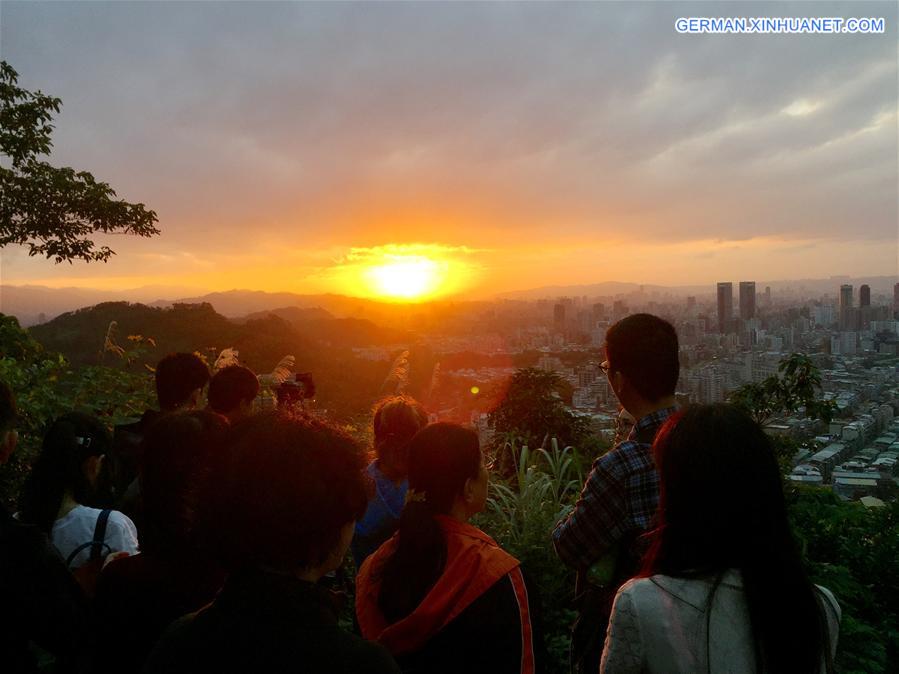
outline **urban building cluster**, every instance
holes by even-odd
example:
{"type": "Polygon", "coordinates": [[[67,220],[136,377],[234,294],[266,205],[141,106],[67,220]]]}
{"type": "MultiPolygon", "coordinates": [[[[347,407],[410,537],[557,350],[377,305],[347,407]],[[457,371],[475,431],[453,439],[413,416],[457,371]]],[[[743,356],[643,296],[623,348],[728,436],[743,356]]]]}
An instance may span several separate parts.
{"type": "MultiPolygon", "coordinates": [[[[769,285],[759,292],[754,281],[719,282],[712,293],[685,296],[641,291],[617,297],[566,297],[553,300],[496,302],[471,313],[469,333],[426,337],[436,355],[469,353],[493,359],[489,362],[442,369],[441,376],[477,383],[481,392],[510,375],[516,367],[527,365],[558,373],[571,387],[570,407],[577,413],[589,416],[598,434],[612,438],[620,421],[617,401],[600,367],[606,330],[617,320],[637,310],[657,314],[673,322],[680,336],[682,369],[677,393],[683,402],[723,402],[739,387],[777,374],[781,361],[796,351],[810,356],[820,371],[824,397],[836,403],[836,419],[826,428],[800,415],[769,420],[767,432],[789,436],[806,449],[797,454],[796,480],[830,485],[842,498],[890,498],[896,485],[898,441],[884,447],[884,439],[899,433],[899,374],[899,282],[892,289],[892,294],[874,293],[869,285],[836,284],[829,294],[774,293],[769,285]],[[811,456],[837,448],[827,461],[811,456]]],[[[471,418],[483,425],[487,413],[472,399],[471,418]]]]}

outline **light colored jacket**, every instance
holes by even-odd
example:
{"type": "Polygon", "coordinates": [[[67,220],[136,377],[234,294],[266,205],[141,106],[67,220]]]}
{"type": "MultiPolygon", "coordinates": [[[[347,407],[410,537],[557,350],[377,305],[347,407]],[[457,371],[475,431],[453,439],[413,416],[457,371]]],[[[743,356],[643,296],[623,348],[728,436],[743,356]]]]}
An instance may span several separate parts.
{"type": "MultiPolygon", "coordinates": [[[[700,672],[739,674],[754,674],[756,664],[748,610],[739,571],[731,570],[725,574],[714,595],[708,637],[706,637],[706,608],[712,580],[675,578],[662,575],[633,579],[622,586],[616,596],[606,637],[600,670],[601,674],[626,674],[632,672],[670,674],[694,674],[700,672]]],[[[831,649],[835,654],[841,612],[838,604],[830,591],[818,585],[826,609],[831,649]]]]}

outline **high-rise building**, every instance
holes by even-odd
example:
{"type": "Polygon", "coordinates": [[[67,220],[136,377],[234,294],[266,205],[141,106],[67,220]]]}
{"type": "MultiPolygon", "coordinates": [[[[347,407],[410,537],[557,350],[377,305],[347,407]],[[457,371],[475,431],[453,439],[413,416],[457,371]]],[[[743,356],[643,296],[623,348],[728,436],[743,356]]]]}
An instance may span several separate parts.
{"type": "Polygon", "coordinates": [[[856,329],[856,322],[853,310],[853,286],[849,284],[844,284],[840,286],[839,307],[839,329],[843,331],[856,329]]]}
{"type": "Polygon", "coordinates": [[[840,302],[839,306],[841,311],[848,308],[852,307],[853,303],[853,286],[849,284],[843,284],[840,288],[840,302]]]}
{"type": "Polygon", "coordinates": [[[686,301],[687,303],[687,310],[691,312],[694,308],[695,310],[696,302],[696,297],[694,296],[688,296],[686,301]]]}
{"type": "Polygon", "coordinates": [[[756,310],[756,291],[755,282],[749,281],[745,281],[739,283],[739,296],[740,318],[745,321],[755,318],[756,310]]]}
{"type": "Polygon", "coordinates": [[[554,324],[556,329],[559,330],[564,329],[565,323],[565,305],[561,303],[554,304],[554,324]]]}
{"type": "Polygon", "coordinates": [[[894,316],[899,314],[899,283],[894,284],[894,289],[893,308],[894,316]]]}
{"type": "Polygon", "coordinates": [[[717,306],[718,328],[719,333],[724,334],[730,329],[733,313],[733,284],[730,282],[719,282],[717,285],[717,306]]]}
{"type": "Polygon", "coordinates": [[[766,307],[770,307],[772,302],[771,291],[771,286],[766,286],[764,294],[764,302],[766,307]]]}
{"type": "Polygon", "coordinates": [[[870,307],[871,303],[871,295],[870,286],[866,284],[860,285],[859,302],[859,307],[870,307]]]}

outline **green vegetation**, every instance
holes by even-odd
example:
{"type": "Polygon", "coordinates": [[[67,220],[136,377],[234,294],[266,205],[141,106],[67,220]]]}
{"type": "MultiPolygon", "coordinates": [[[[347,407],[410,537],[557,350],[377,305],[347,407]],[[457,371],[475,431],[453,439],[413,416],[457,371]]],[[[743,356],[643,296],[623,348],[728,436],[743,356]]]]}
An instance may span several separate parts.
{"type": "Polygon", "coordinates": [[[0,156],[7,160],[0,168],[0,247],[14,244],[26,246],[30,256],[41,255],[56,262],[79,260],[105,262],[115,252],[106,246],[97,247],[88,237],[97,233],[123,233],[146,237],[158,234],[156,213],[141,204],[132,204],[116,198],[116,193],[108,184],[98,181],[88,172],[55,167],[37,158],[50,153],[53,114],[58,113],[61,105],[60,99],[17,87],[18,73],[4,60],[0,65],[0,156]]]}
{"type": "Polygon", "coordinates": [[[505,443],[545,446],[547,438],[558,438],[561,442],[576,445],[586,441],[589,436],[589,422],[571,411],[566,404],[571,402],[572,388],[558,373],[535,368],[523,368],[516,371],[494,410],[489,414],[489,419],[498,439],[496,446],[501,448],[505,443]]]}
{"type": "Polygon", "coordinates": [[[807,355],[794,353],[780,362],[778,369],[778,373],[770,376],[761,382],[748,384],[740,388],[730,396],[730,402],[745,409],[762,426],[777,414],[794,414],[803,410],[806,416],[827,422],[831,420],[836,410],[836,405],[832,401],[820,399],[821,385],[820,373],[807,355]]]}
{"type": "Polygon", "coordinates": [[[859,503],[844,503],[828,489],[809,487],[788,487],[787,494],[793,528],[800,543],[811,579],[816,583],[828,587],[834,594],[842,607],[842,619],[836,664],[839,672],[857,674],[876,674],[899,671],[899,573],[899,502],[894,501],[883,508],[868,509],[859,503]]]}
{"type": "Polygon", "coordinates": [[[9,385],[16,397],[19,410],[19,447],[0,475],[0,501],[13,509],[20,486],[39,450],[44,430],[50,421],[67,411],[76,410],[96,415],[111,426],[137,417],[155,402],[152,372],[136,362],[150,343],[139,337],[129,340],[129,347],[112,352],[114,360],[105,365],[74,366],[62,355],[48,351],[20,328],[15,318],[0,314],[0,379],[9,385]]]}
{"type": "Polygon", "coordinates": [[[554,437],[548,449],[540,448],[533,451],[525,445],[519,449],[510,443],[505,452],[515,457],[515,470],[510,480],[494,475],[491,480],[488,510],[478,518],[477,524],[492,536],[501,546],[519,559],[533,586],[539,590],[542,618],[551,672],[568,672],[569,629],[577,614],[573,611],[574,575],[557,559],[548,535],[559,520],[568,514],[581,489],[584,477],[576,450],[570,446],[561,448],[554,437]]]}

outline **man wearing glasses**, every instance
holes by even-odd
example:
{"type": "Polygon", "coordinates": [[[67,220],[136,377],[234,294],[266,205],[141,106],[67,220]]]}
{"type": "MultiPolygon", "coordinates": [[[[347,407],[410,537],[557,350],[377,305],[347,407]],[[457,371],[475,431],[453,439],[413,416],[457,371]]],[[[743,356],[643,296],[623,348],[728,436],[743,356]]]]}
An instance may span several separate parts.
{"type": "Polygon", "coordinates": [[[658,503],[658,478],[653,461],[651,446],[657,431],[666,419],[675,412],[675,390],[679,374],[678,341],[673,325],[651,314],[634,314],[623,319],[608,329],[605,346],[606,360],[601,366],[622,407],[637,421],[627,438],[595,461],[578,500],[570,515],[556,525],[551,537],[560,560],[578,571],[578,601],[581,614],[575,627],[572,642],[572,660],[580,671],[597,672],[612,601],[620,585],[635,574],[642,554],[639,537],[651,527],[658,503]]]}

